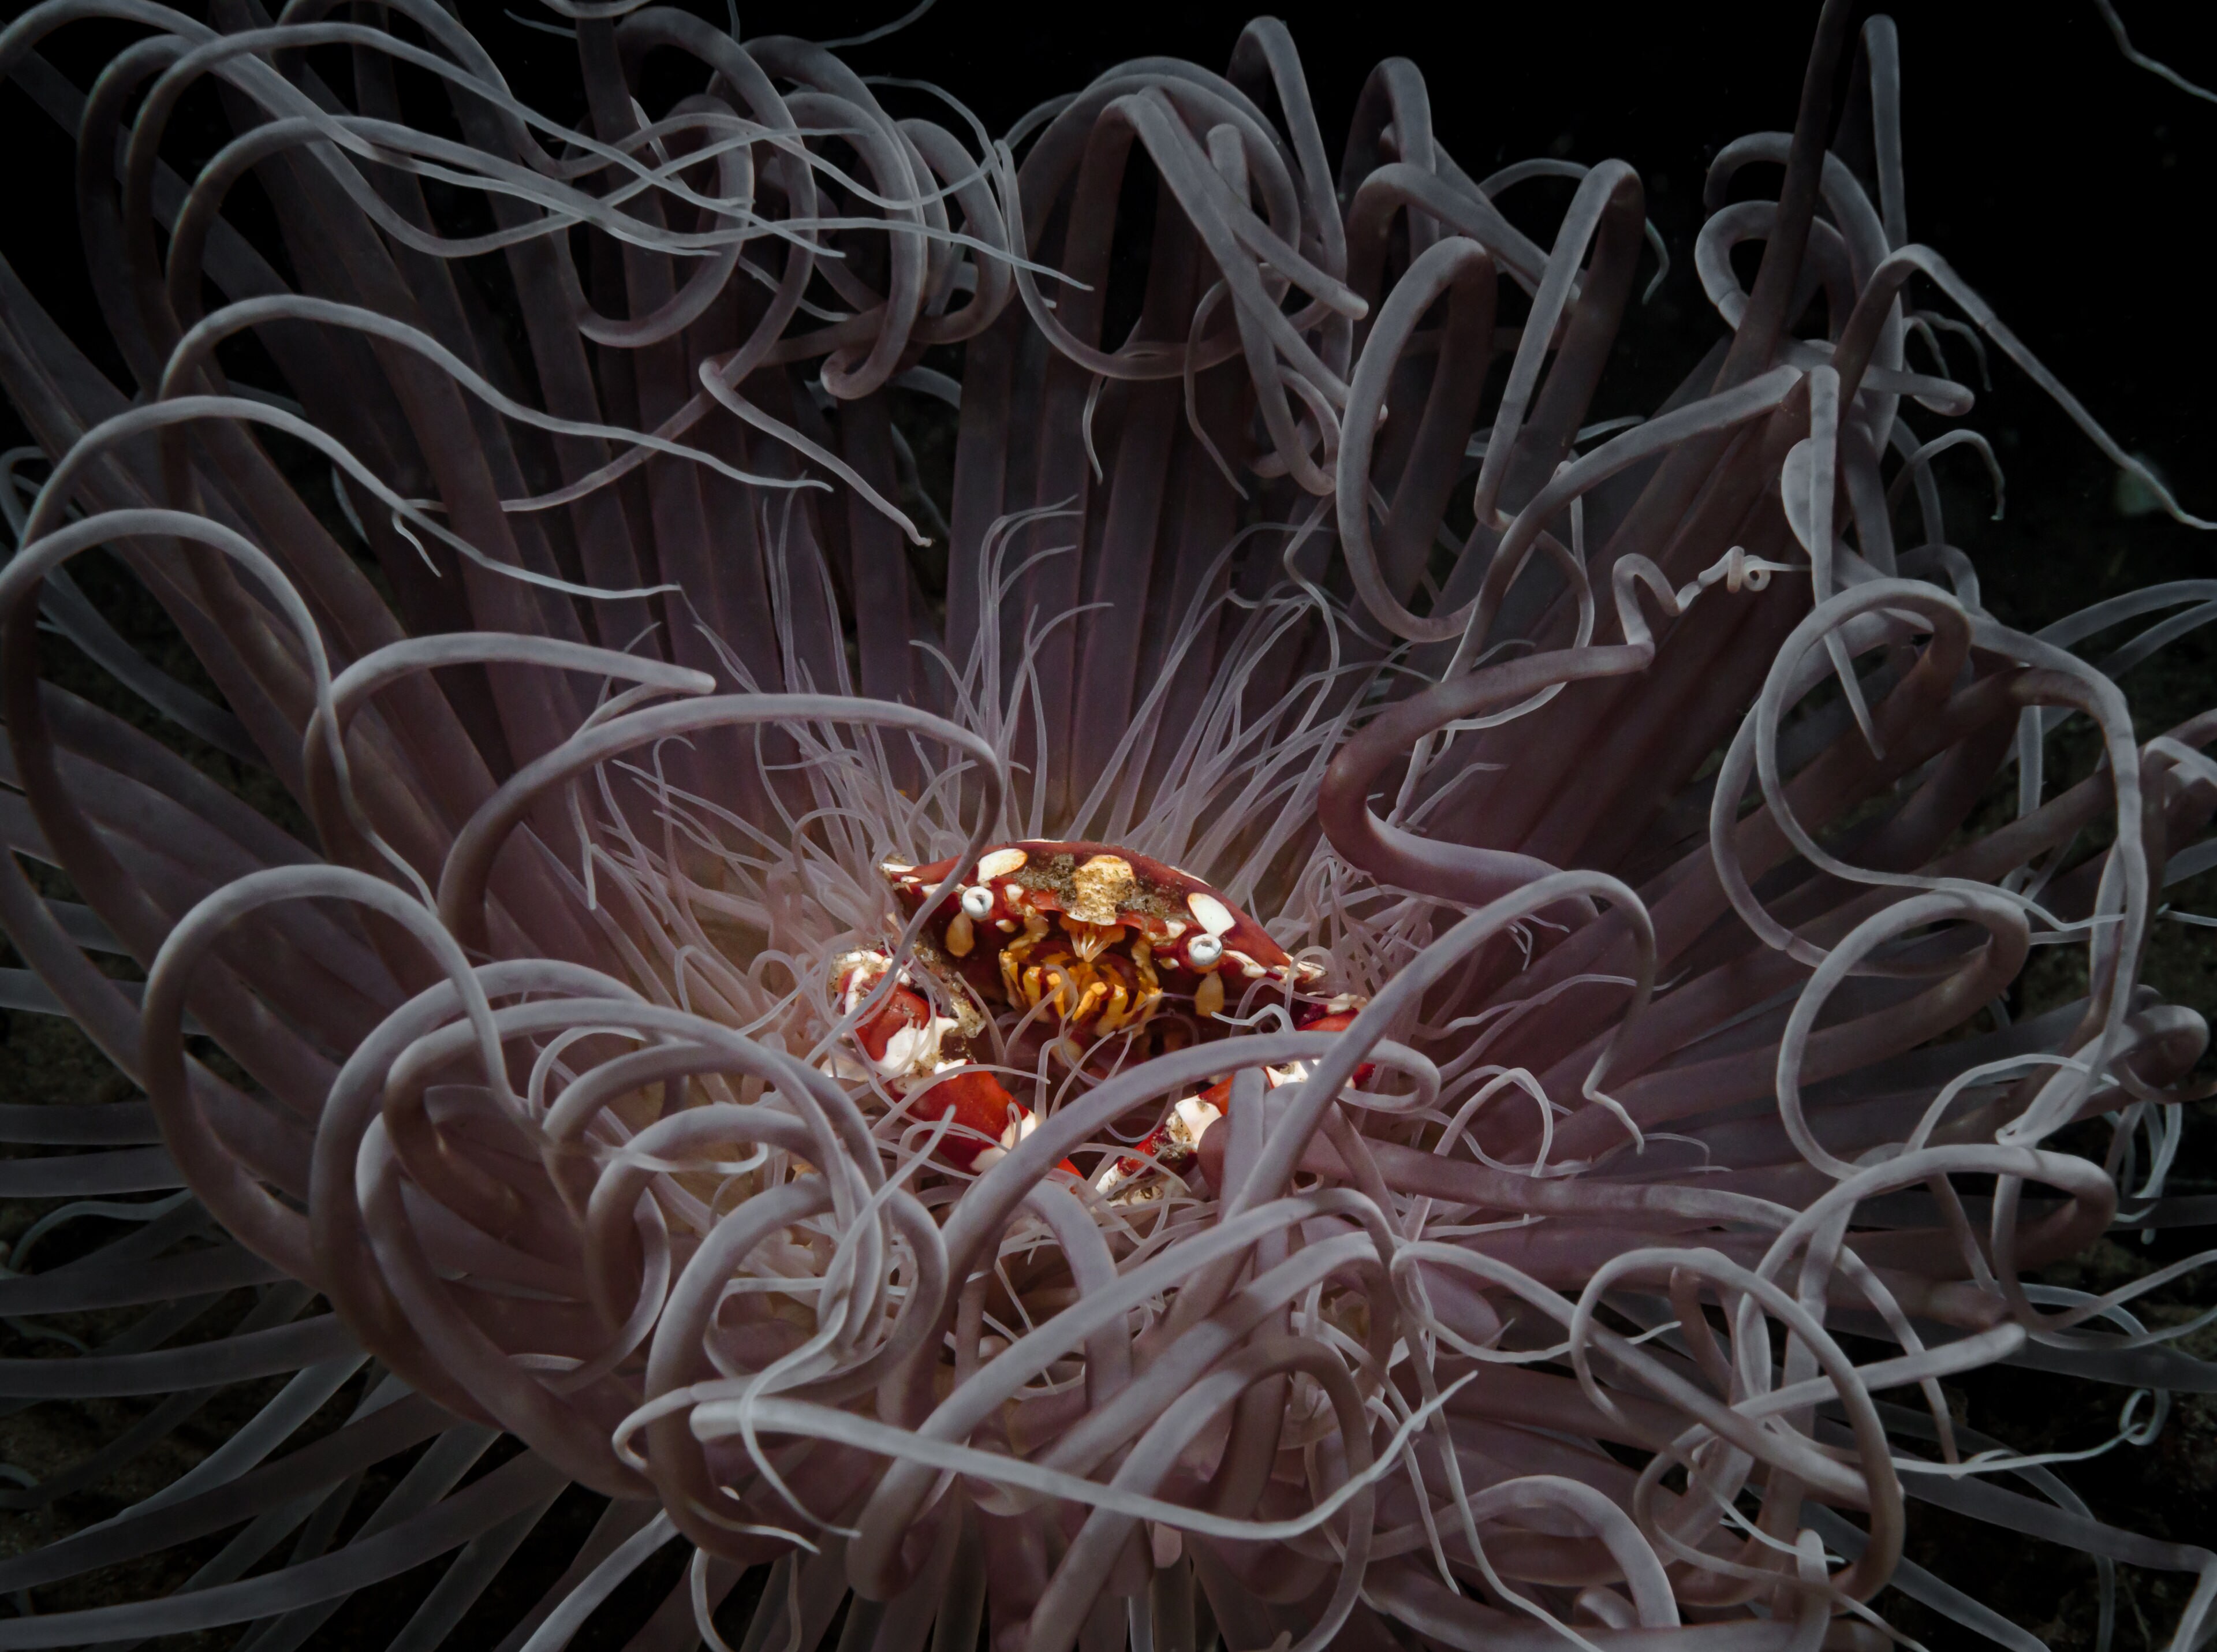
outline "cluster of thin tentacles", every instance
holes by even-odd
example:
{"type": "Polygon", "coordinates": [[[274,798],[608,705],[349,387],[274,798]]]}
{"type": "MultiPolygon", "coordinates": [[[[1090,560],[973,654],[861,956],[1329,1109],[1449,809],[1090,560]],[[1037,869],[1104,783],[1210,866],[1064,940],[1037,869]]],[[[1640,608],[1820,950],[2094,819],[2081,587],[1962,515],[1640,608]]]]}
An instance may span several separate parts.
{"type": "Polygon", "coordinates": [[[2096,1557],[2109,1637],[2116,1562],[2199,1574],[2172,1645],[2195,1646],[2217,1607],[2217,1556],[2105,1525],[2053,1474],[1954,1420],[1942,1379],[2014,1362],[2115,1385],[2132,1440],[2217,1379],[2129,1306],[2203,1256],[2099,1297],[2036,1282],[2107,1231],[2207,1222],[2164,1188],[2207,1029],[2136,982],[2164,887],[2211,866],[2217,716],[2138,738],[2118,679],[2217,612],[2217,584],[2157,587],[2025,635],[1988,615],[1932,473],[1973,399],[1947,360],[1991,345],[2138,468],[1904,220],[1894,33],[1825,6],[1797,126],[1720,152],[1693,260],[1727,337],[1652,416],[1591,423],[1593,399],[1654,238],[1632,168],[1534,161],[1473,180],[1436,140],[1414,66],[1375,71],[1333,170],[1287,32],[1254,24],[1224,73],[1146,58],[992,135],[949,96],[658,6],[565,4],[588,114],[550,121],[440,5],[216,3],[205,25],[145,0],[48,0],[0,33],[0,71],[77,136],[80,232],[127,393],[0,268],[0,381],[35,440],[0,475],[16,548],[0,577],[7,1004],[71,1016],[147,1100],[0,1109],[0,1138],[47,1149],[0,1163],[0,1192],[52,1202],[9,1255],[0,1315],[52,1357],[0,1359],[0,1405],[146,1396],[143,1420],[85,1459],[0,1491],[19,1510],[96,1488],[232,1384],[288,1378],[213,1455],[114,1519],[0,1562],[0,1649],[104,1643],[243,1623],[255,1652],[300,1645],[357,1590],[442,1562],[392,1646],[559,1647],[666,1544],[691,1558],[631,1646],[715,1645],[748,1599],[747,1652],[971,1652],[1293,1649],[1880,1646],[1887,1585],[2006,1646],[2031,1637],[1901,1555],[1910,1508],[1934,1503],[2096,1557]],[[1041,837],[1115,845],[1193,869],[1362,1008],[1331,1033],[1251,992],[1213,1026],[999,1064],[1037,1128],[974,1166],[848,1052],[859,1019],[839,960],[915,946],[879,871],[1041,837]],[[608,1500],[566,1570],[519,1623],[470,1615],[571,1485],[608,1500]],[[206,672],[195,687],[154,667],[70,578],[96,551],[156,597],[206,672]],[[1183,1097],[1231,1080],[1195,1163],[1113,1198],[1095,1184],[1183,1097]],[[165,1550],[198,1556],[173,1593],[53,1611],[49,1593],[165,1550]],[[58,631],[149,709],[135,722],[40,678],[39,632],[58,631]],[[89,16],[144,28],[83,92],[40,54],[50,33],[89,16]],[[2084,995],[2012,1021],[2007,994],[2035,945],[2084,951],[2084,995]],[[295,836],[177,752],[265,766],[299,807],[295,836]],[[1496,198],[1548,178],[1570,199],[1548,245],[1518,231],[1496,198]],[[2052,781],[2051,737],[2075,718],[2100,739],[2093,772],[2052,781]],[[173,122],[199,108],[237,134],[181,171],[173,122]],[[952,494],[936,499],[912,436],[953,424],[952,494]],[[32,1265],[55,1231],[101,1234],[65,1265],[32,1265]]]}

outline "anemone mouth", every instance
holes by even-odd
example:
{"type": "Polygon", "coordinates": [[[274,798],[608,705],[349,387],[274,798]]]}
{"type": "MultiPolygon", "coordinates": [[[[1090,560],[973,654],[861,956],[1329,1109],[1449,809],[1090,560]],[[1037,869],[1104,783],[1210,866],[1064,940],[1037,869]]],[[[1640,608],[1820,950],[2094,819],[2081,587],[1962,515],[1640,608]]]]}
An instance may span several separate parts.
{"type": "Polygon", "coordinates": [[[9,279],[0,374],[46,460],[0,479],[19,548],[0,575],[9,842],[66,876],[65,892],[0,854],[0,917],[24,962],[149,1102],[0,1113],[0,1132],[98,1148],[46,1172],[85,1197],[151,1191],[126,1234],[61,1267],[0,1278],[0,1318],[148,1310],[65,1362],[0,1361],[0,1397],[166,1395],[145,1423],[4,1501],[49,1504],[177,1428],[208,1391],[278,1375],[287,1385],[200,1464],[108,1523],[0,1561],[0,1592],[42,1588],[231,1532],[176,1593],[0,1621],[0,1647],[95,1643],[247,1623],[258,1652],[299,1646],[349,1599],[449,1556],[397,1644],[448,1638],[573,1486],[600,1500],[597,1525],[509,1643],[553,1652],[666,1544],[685,1560],[639,1643],[719,1639],[721,1603],[753,1597],[747,1652],[1154,1652],[1607,1645],[1765,1652],[1880,1645],[1887,1587],[1990,1633],[1993,1615],[1902,1556],[1913,1505],[1936,1502],[2098,1557],[2195,1575],[2172,1644],[2192,1652],[2217,1606],[2217,1556],[2111,1527],[1952,1413],[1940,1383],[1966,1370],[2067,1368],[2138,1395],[2217,1385],[2134,1305],[2209,1252],[2100,1296],[2030,1277],[2120,1228],[2202,1224],[2207,1203],[2167,1191],[2208,1028],[2139,978],[2165,883],[2209,867],[2217,715],[2138,730],[2119,678],[2217,614],[2209,581],[2152,587],[2028,635],[1987,610],[1933,475],[1973,399],[1938,345],[1945,320],[2018,368],[2163,510],[2203,529],[1935,252],[1907,238],[1893,28],[1822,6],[1797,126],[1717,153],[1692,263],[1727,336],[1650,415],[1590,416],[1654,236],[1631,167],[1533,162],[1473,179],[1438,140],[1413,66],[1380,66],[1332,168],[1289,33],[1251,24],[1223,72],[1140,59],[992,136],[945,95],[860,77],[828,48],[633,4],[568,7],[585,111],[574,126],[532,108],[448,9],[112,11],[149,29],[81,97],[38,54],[84,4],[49,0],[0,32],[0,65],[73,126],[94,296],[136,392],[122,395],[9,279]],[[149,736],[41,678],[40,623],[61,626],[170,721],[272,773],[301,830],[281,829],[149,736]],[[103,547],[166,609],[215,698],[140,659],[70,585],[72,560],[103,547]],[[2077,951],[2084,982],[2050,1012],[2011,1020],[2004,998],[2036,946],[2077,951]],[[954,460],[944,502],[925,483],[900,399],[948,406],[954,460]],[[1569,189],[1543,245],[1498,201],[1536,176],[1569,189]],[[225,1290],[256,1299],[224,1335],[169,1346],[225,1290]],[[198,99],[232,123],[212,158],[176,130],[198,99]],[[372,1509],[368,1476],[423,1446],[372,1509]],[[2102,754],[2058,778],[2066,734],[2102,754]],[[335,1396],[339,1423],[281,1450],[335,1396]]]}

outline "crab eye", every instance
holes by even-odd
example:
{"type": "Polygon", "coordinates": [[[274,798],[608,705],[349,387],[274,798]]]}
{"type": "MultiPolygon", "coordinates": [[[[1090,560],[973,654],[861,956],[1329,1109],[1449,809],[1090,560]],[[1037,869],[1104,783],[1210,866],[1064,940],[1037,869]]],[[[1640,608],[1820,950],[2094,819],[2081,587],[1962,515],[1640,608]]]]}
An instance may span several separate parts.
{"type": "Polygon", "coordinates": [[[995,897],[991,890],[981,886],[973,886],[964,890],[959,901],[963,913],[973,920],[983,920],[988,918],[993,910],[995,897]]]}
{"type": "Polygon", "coordinates": [[[1213,967],[1221,958],[1225,950],[1223,942],[1218,937],[1204,933],[1195,937],[1187,944],[1186,954],[1189,962],[1196,968],[1205,969],[1213,967]]]}

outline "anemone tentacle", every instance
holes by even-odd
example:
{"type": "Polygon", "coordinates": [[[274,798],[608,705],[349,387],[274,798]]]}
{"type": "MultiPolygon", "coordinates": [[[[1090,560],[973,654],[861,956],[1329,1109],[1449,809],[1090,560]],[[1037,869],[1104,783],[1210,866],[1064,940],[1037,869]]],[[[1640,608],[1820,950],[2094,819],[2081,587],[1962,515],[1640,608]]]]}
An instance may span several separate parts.
{"type": "Polygon", "coordinates": [[[442,1562],[395,1648],[442,1644],[583,1487],[600,1520],[501,1645],[553,1652],[666,1544],[690,1558],[631,1643],[815,1649],[841,1618],[840,1652],[1070,1652],[1606,1646],[1774,1652],[1884,1645],[1889,1585],[2006,1645],[2023,1636],[1903,1556],[1919,1502],[2098,1556],[2196,1575],[2170,1645],[2192,1652],[2217,1614],[2217,1553],[2118,1530],[1950,1414],[1942,1378],[2056,1364],[2165,1406],[2217,1379],[2132,1305],[2210,1251],[2099,1296],[2027,1278],[2116,1228],[2207,1223],[2207,1203],[2164,1191],[2208,1028],[2139,979],[2165,885],[2211,865],[2217,715],[2141,739],[2119,678],[2217,614],[2208,581],[2158,586],[2029,634],[1997,620],[1948,533],[1932,461],[1967,444],[1971,388],[1906,356],[1945,328],[1992,343],[2177,522],[2206,529],[1905,222],[1895,32],[1823,3],[1796,124],[1716,156],[1693,265],[1729,337],[1646,418],[1594,418],[1655,232],[1632,166],[1535,160],[1474,181],[1440,141],[1414,65],[1377,68],[1334,170],[1289,32],[1253,22],[1224,71],[1142,57],[994,134],[948,94],[859,75],[831,48],[639,3],[565,4],[584,116],[550,120],[435,0],[175,11],[149,0],[43,0],[0,31],[0,67],[78,136],[78,227],[127,393],[0,264],[0,382],[38,445],[0,462],[14,554],[0,574],[0,922],[22,959],[0,1002],[71,1016],[149,1101],[0,1109],[0,1141],[83,1150],[0,1161],[0,1195],[57,1198],[0,1273],[8,1325],[132,1309],[65,1358],[0,1358],[0,1405],[166,1395],[139,1426],[0,1500],[41,1509],[151,1449],[233,1384],[287,1379],[218,1450],[114,1519],[0,1560],[14,1599],[232,1532],[172,1593],[0,1619],[0,1649],[94,1644],[242,1624],[256,1652],[300,1646],[357,1592],[442,1562]],[[100,549],[129,570],[193,650],[205,686],[144,659],[71,581],[71,560],[100,549]],[[160,737],[41,678],[39,629],[59,628],[145,702],[160,737]],[[2002,1006],[2035,946],[2084,950],[2077,1000],[2013,1022],[2002,1006]],[[82,95],[43,54],[87,16],[145,30],[82,95]],[[178,734],[268,770],[281,826],[173,750],[178,734]],[[1495,198],[1535,176],[1572,186],[1545,245],[1495,198]],[[32,1269],[46,1233],[92,1217],[125,1225],[76,1261],[32,1269]],[[214,98],[231,134],[182,171],[182,111],[214,98]],[[2059,788],[2044,754],[2066,725],[2101,746],[2092,773],[2059,788]],[[1775,199],[1731,198],[1755,164],[1783,168],[1775,199]],[[1844,121],[1867,132],[1870,178],[1834,145],[1844,121]],[[952,436],[944,499],[918,449],[952,436]]]}

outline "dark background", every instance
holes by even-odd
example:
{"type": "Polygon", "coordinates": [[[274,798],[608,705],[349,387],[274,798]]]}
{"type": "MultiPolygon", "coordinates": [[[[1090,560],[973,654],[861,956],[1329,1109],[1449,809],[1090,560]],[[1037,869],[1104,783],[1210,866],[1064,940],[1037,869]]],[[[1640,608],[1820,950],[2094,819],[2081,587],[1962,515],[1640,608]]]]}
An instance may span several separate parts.
{"type": "MultiPolygon", "coordinates": [[[[1894,9],[1901,40],[1911,234],[1940,250],[2134,450],[2149,455],[2209,511],[2217,511],[2217,489],[2196,489],[2194,471],[2208,448],[2209,387],[2217,356],[2206,325],[2210,213],[2217,176],[2217,104],[2197,100],[2125,60],[2091,0],[1936,0],[1894,9]]],[[[1732,137],[1791,127],[1816,6],[1782,0],[1672,4],[1294,5],[1278,9],[1298,41],[1331,153],[1369,70],[1383,57],[1408,56],[1426,73],[1438,137],[1474,176],[1528,155],[1627,159],[1642,172],[1652,214],[1678,261],[1665,289],[1629,331],[1635,357],[1671,333],[1705,344],[1713,327],[1689,260],[1706,163],[1732,137]]],[[[1251,9],[1220,0],[944,0],[922,20],[887,39],[846,51],[860,71],[931,80],[955,92],[997,132],[1034,103],[1134,55],[1173,54],[1220,69],[1251,9]]],[[[69,143],[18,91],[0,91],[9,208],[0,215],[0,248],[61,319],[90,324],[73,221],[69,143]]],[[[553,19],[534,0],[463,0],[458,9],[525,96],[558,117],[578,109],[570,47],[514,18],[553,19]]],[[[2202,84],[2217,84],[2217,9],[2167,0],[2120,0],[2136,46],[2202,84]]],[[[897,0],[781,1],[739,8],[744,32],[832,39],[874,28],[899,15],[897,0]]],[[[133,31],[81,24],[48,46],[80,86],[133,31]]],[[[1515,193],[1540,213],[1553,186],[1536,183],[1515,193]]],[[[721,22],[725,0],[682,0],[721,22]]],[[[1973,420],[2007,439],[1983,409],[1973,420]]]]}
{"type": "MultiPolygon", "coordinates": [[[[2217,171],[2217,104],[2195,98],[2125,60],[2091,0],[1936,0],[1895,9],[1902,44],[1908,214],[1911,236],[1938,249],[2130,449],[2152,458],[2193,507],[2217,515],[2217,491],[2197,474],[2209,446],[2217,347],[2206,324],[2217,171]]],[[[1304,3],[1279,9],[1298,42],[1331,154],[1368,71],[1383,57],[1408,56],[1427,76],[1438,138],[1473,176],[1530,155],[1626,159],[1639,169],[1675,264],[1663,291],[1627,323],[1625,356],[1602,397],[1648,403],[1648,381],[1676,375],[1717,332],[1689,262],[1706,164],[1732,137],[1792,126],[1816,6],[1782,0],[1697,4],[1467,6],[1304,3]]],[[[889,38],[846,50],[859,71],[935,81],[961,97],[997,132],[1036,102],[1135,55],[1176,55],[1220,69],[1251,9],[1220,0],[943,0],[923,19],[889,38]]],[[[0,217],[0,250],[73,334],[96,332],[75,232],[70,142],[13,88],[0,90],[9,207],[0,217]]],[[[534,0],[460,0],[458,11],[491,50],[519,92],[559,119],[581,113],[570,47],[517,18],[553,19],[534,0]]],[[[2217,84],[2217,9],[2162,0],[2120,0],[2136,46],[2202,84],[2217,84]]],[[[899,15],[897,0],[781,1],[739,9],[744,32],[833,39],[874,28],[899,15]]],[[[2007,370],[1971,419],[2008,450],[2044,418],[2007,370]]],[[[135,30],[79,24],[46,47],[81,87],[135,30]]],[[[1513,191],[1513,211],[1543,227],[1569,188],[1541,181],[1513,191]]],[[[2109,469],[2088,447],[2084,475],[2041,471],[2040,487],[2109,492],[2109,469]]],[[[681,0],[721,22],[726,0],[681,0]]]]}
{"type": "MultiPolygon", "coordinates": [[[[1948,260],[2127,448],[2152,460],[2190,510],[2217,517],[2217,480],[2207,461],[2217,429],[2209,221],[2217,200],[2217,104],[2195,98],[2126,60],[2091,0],[1934,0],[1900,7],[1909,228],[1948,260]]],[[[1649,407],[1720,333],[1690,267],[1706,164],[1732,137],[1792,125],[1815,5],[1763,3],[1658,5],[1295,5],[1281,11],[1299,42],[1330,152],[1374,62],[1398,53],[1426,73],[1438,139],[1474,176],[1534,154],[1633,163],[1675,263],[1663,290],[1630,318],[1598,413],[1649,407]]],[[[2036,625],[2124,588],[2211,574],[2217,537],[2115,508],[2115,471],[2047,399],[1995,354],[1991,390],[1953,339],[1954,369],[1981,393],[1967,422],[1991,436],[2009,477],[2008,515],[1995,523],[1975,461],[1945,460],[1953,537],[1977,562],[1988,604],[2007,622],[2036,625]]],[[[1239,6],[1171,0],[946,0],[916,26],[846,53],[861,71],[932,80],[953,90],[997,132],[1035,102],[1134,55],[1177,55],[1220,69],[1249,13],[1239,6]]],[[[0,252],[81,341],[97,335],[74,226],[71,144],[17,92],[0,89],[0,149],[7,170],[0,252]]],[[[2095,1575],[2084,1558],[1919,1510],[1911,1555],[2057,1647],[2091,1647],[2095,1575]]],[[[2160,1440],[2063,1470],[2103,1517],[2156,1535],[2208,1542],[2217,1484],[2217,1401],[2183,1397],[2160,1440]]],[[[2109,1437],[2122,1394],[2017,1372],[1973,1378],[1956,1395],[1968,1420],[2024,1448],[2077,1449],[2109,1437]]],[[[567,46],[509,18],[497,0],[460,7],[523,95],[559,119],[579,113],[567,46]]],[[[0,1040],[3,1098],[88,1099],[100,1067],[16,1015],[0,1040]]],[[[2217,9],[2167,0],[2119,0],[2136,46],[2198,82],[2217,85],[2217,9]]],[[[2189,640],[2127,680],[2144,738],[2217,700],[2217,654],[2189,640]]],[[[2147,974],[2168,995],[2217,1018],[2217,950],[2209,931],[2160,924],[2147,974]]],[[[837,39],[890,21],[897,3],[743,4],[743,32],[837,39]]],[[[2116,1646],[2162,1643],[2190,1579],[2126,1570],[2116,1646]]],[[[2104,1289],[2187,1248],[2195,1235],[2175,1233],[2152,1247],[2111,1241],[2053,1280],[2104,1289]]],[[[81,88],[135,31],[88,25],[67,30],[49,50],[81,88]]],[[[2217,1191],[2217,1128],[2202,1107],[2171,1190],[2217,1191]]],[[[2217,1299],[2217,1283],[2189,1278],[2149,1303],[2149,1318],[2175,1321],[2217,1299]]],[[[316,1645],[382,1644],[380,1612],[365,1601],[324,1631],[316,1645]]],[[[1538,183],[1515,192],[1514,212],[1542,237],[1568,186],[1538,183]]],[[[2056,948],[2041,954],[2020,1004],[2070,992],[2071,960],[2056,948]]],[[[1935,1648],[1967,1643],[1962,1631],[1899,1602],[1888,1616],[1935,1648]]],[[[2172,891],[2182,907],[2217,913],[2217,879],[2172,891]]],[[[724,0],[690,0],[720,22],[724,0]]],[[[2206,1333],[2186,1347],[2217,1357],[2206,1333]]],[[[1928,436],[1941,421],[1910,413],[1928,436]]]]}

